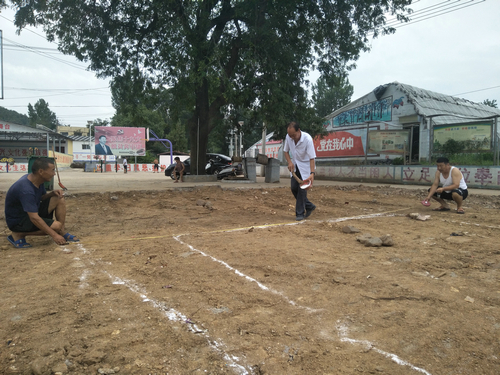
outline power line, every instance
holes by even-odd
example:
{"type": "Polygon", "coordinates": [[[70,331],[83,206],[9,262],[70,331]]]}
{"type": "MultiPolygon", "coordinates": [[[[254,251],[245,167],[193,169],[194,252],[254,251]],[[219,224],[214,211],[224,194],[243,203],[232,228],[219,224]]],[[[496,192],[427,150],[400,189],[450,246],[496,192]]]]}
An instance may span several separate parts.
{"type": "Polygon", "coordinates": [[[64,60],[60,58],[54,57],[45,52],[38,51],[32,48],[5,38],[3,39],[7,41],[14,44],[20,48],[24,49],[28,51],[53,60],[64,64],[68,65],[77,69],[84,70],[86,71],[87,69],[82,67],[82,66],[75,63],[64,60]]]}
{"type": "Polygon", "coordinates": [[[109,89],[109,87],[88,88],[77,89],[70,88],[72,89],[61,88],[63,89],[41,89],[23,88],[11,87],[5,86],[5,88],[16,90],[25,91],[41,91],[45,92],[56,91],[65,91],[63,92],[72,91],[93,91],[98,90],[109,89]]]}
{"type": "MultiPolygon", "coordinates": [[[[412,18],[410,13],[408,16],[411,20],[408,22],[404,22],[400,21],[396,18],[391,18],[384,26],[389,26],[395,29],[407,26],[419,22],[430,19],[450,13],[455,12],[455,11],[477,5],[486,1],[487,0],[470,0],[466,3],[461,2],[461,0],[455,0],[451,3],[448,1],[440,3],[435,4],[414,12],[413,14],[417,14],[417,17],[412,18]]],[[[370,32],[368,36],[374,35],[374,32],[370,32]]]]}
{"type": "Polygon", "coordinates": [[[484,91],[497,88],[500,88],[500,86],[494,86],[492,87],[481,89],[476,90],[462,93],[456,94],[451,95],[454,96],[455,96],[468,94],[478,92],[484,91]]]}

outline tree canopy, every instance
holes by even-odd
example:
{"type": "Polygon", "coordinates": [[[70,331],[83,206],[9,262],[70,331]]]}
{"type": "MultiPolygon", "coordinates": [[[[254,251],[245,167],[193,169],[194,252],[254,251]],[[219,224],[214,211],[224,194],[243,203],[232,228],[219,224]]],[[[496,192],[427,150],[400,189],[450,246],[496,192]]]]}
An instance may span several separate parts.
{"type": "MultiPolygon", "coordinates": [[[[182,99],[184,105],[191,113],[188,123],[193,160],[197,151],[205,155],[208,137],[214,127],[235,108],[240,106],[254,110],[269,129],[282,136],[285,132],[284,124],[292,118],[310,125],[313,115],[307,101],[305,88],[308,71],[313,67],[329,80],[344,74],[358,57],[360,52],[368,49],[369,36],[393,32],[394,28],[386,27],[386,13],[404,20],[412,0],[191,0],[84,0],[76,1],[62,0],[58,1],[33,1],[17,10],[15,24],[21,28],[27,25],[42,25],[49,40],[56,40],[61,51],[89,63],[89,68],[101,76],[118,77],[129,69],[137,69],[146,80],[157,87],[168,87],[182,99]],[[199,138],[199,147],[193,147],[199,138]]],[[[204,159],[199,157],[200,163],[192,168],[192,172],[204,171],[204,159]]],[[[11,0],[17,5],[21,0],[11,0]]]]}
{"type": "Polygon", "coordinates": [[[496,99],[490,100],[491,99],[486,99],[481,103],[483,104],[494,108],[498,108],[497,100],[496,99]]]}
{"type": "Polygon", "coordinates": [[[30,126],[35,127],[37,123],[43,125],[51,129],[56,130],[58,125],[61,125],[55,113],[51,111],[49,107],[49,103],[43,99],[39,99],[34,106],[28,103],[28,114],[30,126]]]}
{"type": "Polygon", "coordinates": [[[0,119],[1,121],[10,122],[23,125],[29,125],[29,117],[16,111],[5,108],[0,106],[0,119]]]}
{"type": "Polygon", "coordinates": [[[324,77],[320,77],[312,87],[312,100],[317,116],[324,117],[330,114],[334,111],[346,105],[350,102],[354,89],[347,78],[341,78],[335,85],[329,85],[324,77]]]}

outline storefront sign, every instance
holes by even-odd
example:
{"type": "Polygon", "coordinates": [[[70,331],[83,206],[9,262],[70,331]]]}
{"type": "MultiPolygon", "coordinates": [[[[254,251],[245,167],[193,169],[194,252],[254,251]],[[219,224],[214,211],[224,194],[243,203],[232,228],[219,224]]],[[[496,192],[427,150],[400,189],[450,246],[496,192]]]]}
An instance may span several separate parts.
{"type": "Polygon", "coordinates": [[[409,138],[409,130],[396,130],[392,131],[369,131],[369,153],[382,154],[400,154],[402,155],[405,148],[405,141],[406,143],[406,147],[408,152],[409,138]]]}
{"type": "MultiPolygon", "coordinates": [[[[492,129],[491,123],[477,123],[473,124],[460,124],[452,125],[434,126],[434,141],[438,142],[442,145],[446,143],[447,140],[452,139],[459,141],[481,141],[486,138],[491,139],[492,129]]],[[[482,145],[480,149],[489,150],[491,146],[488,142],[486,145],[482,145]]]]}

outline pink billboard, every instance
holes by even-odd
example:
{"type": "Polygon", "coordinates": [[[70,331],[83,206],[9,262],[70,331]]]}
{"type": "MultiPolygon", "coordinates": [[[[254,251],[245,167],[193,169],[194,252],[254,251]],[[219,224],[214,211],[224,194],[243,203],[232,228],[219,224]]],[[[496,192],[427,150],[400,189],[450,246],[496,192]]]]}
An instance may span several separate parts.
{"type": "Polygon", "coordinates": [[[95,126],[95,155],[137,156],[142,156],[146,154],[146,149],[145,145],[146,137],[146,128],[120,127],[95,126]]]}

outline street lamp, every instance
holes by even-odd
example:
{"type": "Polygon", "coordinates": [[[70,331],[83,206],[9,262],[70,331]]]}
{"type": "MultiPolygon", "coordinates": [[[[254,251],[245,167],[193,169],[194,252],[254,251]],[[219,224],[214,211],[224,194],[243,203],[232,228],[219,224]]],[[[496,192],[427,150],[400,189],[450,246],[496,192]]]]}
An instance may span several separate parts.
{"type": "Polygon", "coordinates": [[[93,122],[89,121],[87,122],[89,129],[89,148],[90,160],[91,164],[93,160],[92,151],[92,140],[91,142],[92,126],[96,125],[93,122]]]}

